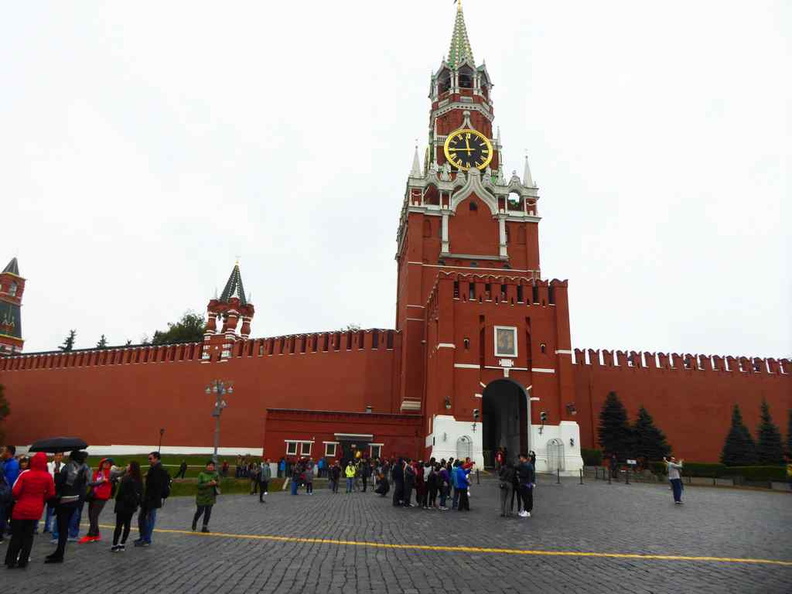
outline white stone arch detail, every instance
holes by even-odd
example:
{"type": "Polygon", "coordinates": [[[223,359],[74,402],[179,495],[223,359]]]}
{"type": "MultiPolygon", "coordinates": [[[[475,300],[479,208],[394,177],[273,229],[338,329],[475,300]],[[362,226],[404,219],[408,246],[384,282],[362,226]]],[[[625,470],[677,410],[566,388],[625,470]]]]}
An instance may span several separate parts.
{"type": "Polygon", "coordinates": [[[462,435],[457,439],[456,448],[456,459],[463,460],[469,457],[473,457],[473,442],[471,437],[467,435],[462,435]]]}
{"type": "Polygon", "coordinates": [[[558,470],[565,471],[565,449],[563,441],[557,438],[547,441],[547,458],[548,470],[552,472],[558,470]]]}
{"type": "Polygon", "coordinates": [[[488,206],[493,216],[498,215],[498,201],[483,185],[481,179],[481,172],[474,168],[469,171],[465,185],[452,196],[449,206],[451,210],[455,213],[458,206],[465,200],[474,194],[483,202],[488,206]]]}

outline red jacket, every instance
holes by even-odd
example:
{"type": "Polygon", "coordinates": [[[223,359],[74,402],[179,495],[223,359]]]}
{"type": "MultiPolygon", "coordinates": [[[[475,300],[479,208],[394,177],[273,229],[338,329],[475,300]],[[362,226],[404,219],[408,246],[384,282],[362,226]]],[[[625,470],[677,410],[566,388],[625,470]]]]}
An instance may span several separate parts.
{"type": "MultiPolygon", "coordinates": [[[[96,499],[105,501],[111,498],[112,490],[112,485],[110,481],[110,469],[108,468],[103,470],[105,471],[98,470],[94,472],[92,482],[97,482],[101,475],[105,480],[100,484],[93,486],[93,492],[96,499]]],[[[108,460],[105,458],[101,458],[98,469],[101,469],[103,464],[108,460]]]]}
{"type": "Polygon", "coordinates": [[[47,458],[45,453],[39,452],[34,455],[30,462],[30,469],[20,474],[13,487],[12,492],[13,497],[16,502],[13,508],[12,520],[37,520],[41,518],[44,507],[45,501],[55,496],[54,481],[47,469],[47,458]]]}

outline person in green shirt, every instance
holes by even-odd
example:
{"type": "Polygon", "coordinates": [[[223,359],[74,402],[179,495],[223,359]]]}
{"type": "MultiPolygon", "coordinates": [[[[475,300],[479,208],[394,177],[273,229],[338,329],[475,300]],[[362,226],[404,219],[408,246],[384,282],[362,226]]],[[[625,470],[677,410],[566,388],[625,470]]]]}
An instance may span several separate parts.
{"type": "Polygon", "coordinates": [[[196,497],[196,503],[197,509],[194,516],[192,524],[192,530],[196,531],[198,521],[203,515],[203,520],[202,533],[209,533],[208,524],[210,520],[213,505],[216,503],[217,494],[219,493],[219,476],[216,471],[214,461],[210,460],[206,465],[205,470],[199,473],[196,497]]]}

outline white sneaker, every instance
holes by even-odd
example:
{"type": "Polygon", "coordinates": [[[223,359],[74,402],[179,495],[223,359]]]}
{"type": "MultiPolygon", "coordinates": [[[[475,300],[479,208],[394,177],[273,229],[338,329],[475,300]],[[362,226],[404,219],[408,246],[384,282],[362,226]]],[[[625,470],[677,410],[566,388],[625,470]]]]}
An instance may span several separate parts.
{"type": "Polygon", "coordinates": [[[521,511],[519,513],[518,511],[518,516],[521,517],[528,517],[527,512],[521,511]]]}
{"type": "Polygon", "coordinates": [[[531,517],[531,512],[525,512],[524,518],[525,517],[531,517]]]}

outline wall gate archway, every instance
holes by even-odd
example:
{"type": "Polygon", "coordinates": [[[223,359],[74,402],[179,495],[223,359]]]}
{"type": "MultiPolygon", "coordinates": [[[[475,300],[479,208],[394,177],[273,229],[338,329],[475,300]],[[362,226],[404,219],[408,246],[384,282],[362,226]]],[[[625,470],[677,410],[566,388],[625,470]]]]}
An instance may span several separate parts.
{"type": "Polygon", "coordinates": [[[524,388],[514,380],[503,378],[492,382],[484,389],[482,401],[482,445],[485,467],[494,467],[494,455],[499,448],[505,448],[508,461],[514,461],[520,452],[526,452],[530,449],[529,430],[530,419],[529,410],[529,398],[524,388]]]}

